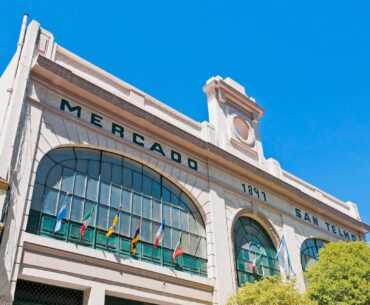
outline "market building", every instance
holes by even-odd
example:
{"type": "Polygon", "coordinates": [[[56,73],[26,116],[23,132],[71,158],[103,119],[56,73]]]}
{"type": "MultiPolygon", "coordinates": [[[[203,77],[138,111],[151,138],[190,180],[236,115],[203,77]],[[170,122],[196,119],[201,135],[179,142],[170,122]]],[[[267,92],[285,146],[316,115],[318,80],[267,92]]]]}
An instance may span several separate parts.
{"type": "Polygon", "coordinates": [[[0,79],[0,187],[1,233],[0,256],[0,304],[116,304],[225,304],[227,297],[241,285],[266,275],[285,274],[286,270],[276,259],[282,239],[289,254],[289,271],[296,276],[299,288],[304,289],[303,271],[317,259],[317,250],[327,242],[341,240],[352,241],[363,240],[370,227],[362,222],[355,204],[341,201],[285,171],[275,159],[265,159],[259,126],[265,110],[245,92],[244,87],[230,78],[211,77],[204,86],[209,114],[209,122],[198,123],[127,83],[118,79],[58,45],[51,34],[34,21],[28,24],[25,15],[16,53],[0,79]],[[155,235],[163,229],[163,239],[155,246],[155,235]],[[139,227],[140,231],[134,254],[132,243],[139,227]],[[86,229],[82,237],[81,228],[85,223],[86,229]]]}

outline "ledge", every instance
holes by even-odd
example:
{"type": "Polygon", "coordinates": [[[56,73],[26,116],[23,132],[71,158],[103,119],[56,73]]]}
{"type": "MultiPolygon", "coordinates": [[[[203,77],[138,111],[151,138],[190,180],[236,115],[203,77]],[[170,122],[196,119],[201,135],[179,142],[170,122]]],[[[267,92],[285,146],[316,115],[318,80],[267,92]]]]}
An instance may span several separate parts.
{"type": "Polygon", "coordinates": [[[294,202],[309,209],[314,209],[319,213],[344,225],[364,234],[370,231],[370,225],[366,224],[330,206],[302,191],[296,187],[245,161],[210,143],[187,132],[136,106],[79,76],[66,68],[44,57],[39,55],[33,68],[33,73],[46,76],[52,84],[56,82],[61,86],[66,85],[71,86],[96,97],[104,101],[122,109],[162,130],[164,136],[167,132],[188,143],[188,149],[192,148],[199,153],[216,162],[228,167],[231,170],[236,170],[260,184],[275,191],[294,202]]]}

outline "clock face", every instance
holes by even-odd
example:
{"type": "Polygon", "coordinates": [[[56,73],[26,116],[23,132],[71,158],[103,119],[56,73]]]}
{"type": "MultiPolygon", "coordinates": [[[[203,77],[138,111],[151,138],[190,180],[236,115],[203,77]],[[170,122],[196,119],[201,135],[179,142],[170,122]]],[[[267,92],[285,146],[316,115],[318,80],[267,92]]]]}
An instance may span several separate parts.
{"type": "Polygon", "coordinates": [[[249,136],[250,130],[250,128],[246,122],[241,117],[237,116],[233,119],[234,128],[236,133],[238,137],[245,141],[247,141],[249,136]]]}
{"type": "Polygon", "coordinates": [[[239,115],[234,115],[232,118],[232,127],[234,135],[242,144],[247,145],[251,147],[254,146],[255,140],[255,135],[253,127],[251,125],[246,119],[239,115]]]}

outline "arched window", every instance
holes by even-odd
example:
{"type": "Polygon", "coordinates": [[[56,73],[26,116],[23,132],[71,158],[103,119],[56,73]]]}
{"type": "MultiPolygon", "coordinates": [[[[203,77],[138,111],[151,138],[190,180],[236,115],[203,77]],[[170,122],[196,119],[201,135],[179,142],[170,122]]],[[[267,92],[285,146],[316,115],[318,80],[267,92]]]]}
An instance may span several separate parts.
{"type": "Polygon", "coordinates": [[[269,236],[263,227],[258,222],[251,218],[247,217],[241,217],[236,222],[234,228],[234,237],[236,260],[236,267],[237,271],[238,285],[241,286],[245,283],[254,281],[259,279],[263,276],[274,275],[279,273],[275,258],[276,256],[276,250],[269,236]]]}
{"type": "Polygon", "coordinates": [[[205,226],[197,208],[190,198],[178,187],[157,172],[131,159],[107,152],[98,150],[82,148],[60,148],[52,151],[43,157],[38,167],[28,223],[27,231],[32,233],[79,244],[108,251],[124,257],[134,257],[140,260],[174,268],[188,272],[205,276],[207,275],[206,266],[207,260],[205,226]],[[56,218],[68,192],[70,196],[66,199],[67,207],[67,214],[62,223],[61,231],[54,233],[56,218]],[[139,243],[136,256],[131,256],[131,241],[134,236],[139,220],[142,216],[142,220],[139,243]],[[81,240],[80,231],[83,216],[95,206],[90,225],[85,232],[85,237],[81,240]],[[163,218],[166,223],[162,245],[156,249],[153,245],[153,239],[161,224],[163,218]],[[180,237],[182,233],[182,248],[185,254],[177,259],[177,263],[173,263],[172,256],[180,237]],[[108,240],[105,235],[118,211],[120,208],[119,220],[113,235],[108,240]]]}
{"type": "Polygon", "coordinates": [[[327,242],[323,240],[319,239],[308,239],[303,242],[303,243],[301,247],[301,262],[303,271],[307,271],[308,268],[319,261],[318,255],[319,251],[322,247],[324,247],[327,242]]]}

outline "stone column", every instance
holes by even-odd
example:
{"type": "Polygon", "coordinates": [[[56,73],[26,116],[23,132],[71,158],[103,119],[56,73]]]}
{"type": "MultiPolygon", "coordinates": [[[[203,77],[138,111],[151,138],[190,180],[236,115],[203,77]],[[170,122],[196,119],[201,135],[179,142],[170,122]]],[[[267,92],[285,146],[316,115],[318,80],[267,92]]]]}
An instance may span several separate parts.
{"type": "Polygon", "coordinates": [[[214,305],[215,304],[225,305],[227,299],[233,291],[233,282],[231,260],[229,248],[229,243],[230,243],[228,234],[225,204],[225,200],[220,195],[223,191],[216,186],[211,184],[210,196],[211,210],[211,222],[212,234],[211,232],[212,240],[211,239],[212,247],[212,256],[210,262],[210,268],[212,272],[209,275],[215,279],[214,305]]]}
{"type": "Polygon", "coordinates": [[[84,291],[83,301],[83,305],[104,305],[105,303],[105,288],[101,285],[95,282],[91,288],[84,291]]]}

